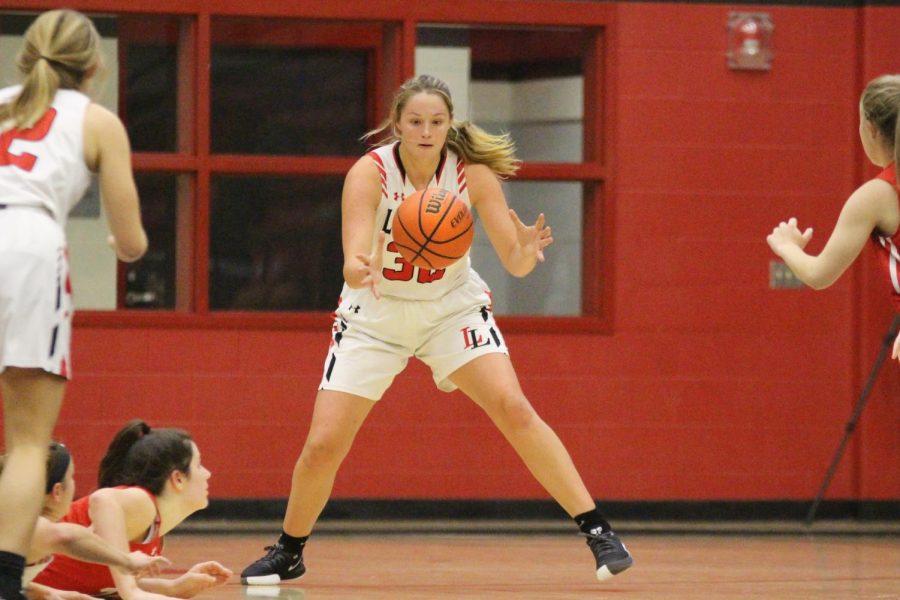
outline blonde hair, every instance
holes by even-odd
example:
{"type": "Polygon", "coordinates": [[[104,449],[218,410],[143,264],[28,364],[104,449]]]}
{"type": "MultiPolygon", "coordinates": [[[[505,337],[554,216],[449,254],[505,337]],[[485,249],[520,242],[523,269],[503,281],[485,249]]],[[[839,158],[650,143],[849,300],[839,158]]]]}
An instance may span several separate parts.
{"type": "Polygon", "coordinates": [[[900,121],[898,121],[898,111],[900,111],[900,74],[889,74],[875,78],[867,85],[861,96],[861,107],[866,119],[877,127],[885,141],[891,145],[893,152],[893,160],[896,168],[900,167],[900,121]]]}
{"type": "Polygon", "coordinates": [[[393,100],[389,117],[376,128],[366,133],[361,139],[366,141],[372,138],[379,138],[375,145],[384,145],[400,139],[396,136],[394,126],[399,121],[402,112],[410,98],[419,93],[425,93],[439,96],[446,106],[451,117],[451,127],[446,141],[447,146],[463,159],[464,163],[485,165],[499,176],[505,178],[515,174],[522,162],[515,157],[515,145],[508,133],[497,135],[489,133],[468,121],[457,121],[453,119],[453,104],[449,88],[442,80],[430,75],[421,75],[408,80],[400,87],[393,100]]]}
{"type": "Polygon", "coordinates": [[[0,124],[11,120],[14,127],[22,129],[32,127],[43,115],[51,105],[58,89],[80,89],[91,70],[99,66],[100,36],[90,19],[78,12],[71,10],[53,10],[41,14],[29,27],[25,33],[23,45],[17,56],[16,64],[22,79],[22,88],[18,95],[8,104],[0,106],[0,124]]]}

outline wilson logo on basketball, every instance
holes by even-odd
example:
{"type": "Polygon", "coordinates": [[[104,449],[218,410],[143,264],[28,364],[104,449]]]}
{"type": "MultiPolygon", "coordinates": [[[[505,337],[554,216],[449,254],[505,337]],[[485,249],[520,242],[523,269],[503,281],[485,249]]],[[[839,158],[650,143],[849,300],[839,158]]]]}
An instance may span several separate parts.
{"type": "Polygon", "coordinates": [[[439,214],[446,198],[448,193],[446,190],[440,189],[435,191],[429,196],[428,196],[424,212],[430,214],[439,214]]]}

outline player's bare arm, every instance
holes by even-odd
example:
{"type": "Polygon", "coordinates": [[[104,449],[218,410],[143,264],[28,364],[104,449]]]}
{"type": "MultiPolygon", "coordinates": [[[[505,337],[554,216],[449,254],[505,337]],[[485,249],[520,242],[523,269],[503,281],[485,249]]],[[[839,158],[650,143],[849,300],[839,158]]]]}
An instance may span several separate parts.
{"type": "Polygon", "coordinates": [[[515,212],[509,208],[498,177],[485,165],[467,165],[466,172],[470,201],[477,212],[495,252],[506,270],[515,277],[523,277],[529,274],[534,268],[537,262],[544,260],[543,249],[553,242],[550,228],[545,226],[544,214],[539,215],[534,225],[528,226],[521,221],[515,212]]]}
{"type": "Polygon", "coordinates": [[[102,106],[92,103],[88,107],[85,119],[85,156],[88,167],[98,174],[102,200],[112,235],[110,241],[119,259],[125,262],[132,262],[141,258],[146,251],[148,242],[141,220],[138,195],[132,171],[130,146],[125,128],[117,116],[102,106]]]}
{"type": "MultiPolygon", "coordinates": [[[[373,248],[373,233],[375,226],[375,215],[381,192],[380,176],[374,161],[368,157],[362,157],[349,171],[345,180],[342,196],[342,241],[344,256],[343,276],[350,288],[370,287],[378,298],[377,285],[381,277],[381,247],[373,248]]],[[[379,238],[383,244],[384,238],[383,233],[379,238]]]]}
{"type": "MultiPolygon", "coordinates": [[[[91,494],[89,505],[91,520],[95,532],[114,547],[124,552],[129,552],[128,541],[139,536],[151,526],[155,517],[156,509],[146,492],[137,488],[127,489],[101,489],[91,494]]],[[[119,595],[125,600],[144,598],[144,592],[140,589],[134,576],[111,568],[111,573],[119,595]]]]}
{"type": "Polygon", "coordinates": [[[815,289],[823,289],[833,284],[858,256],[873,231],[889,224],[883,215],[890,213],[889,197],[885,192],[885,182],[874,180],[863,185],[852,194],[843,207],[834,230],[821,253],[815,257],[807,253],[804,248],[813,236],[811,227],[801,233],[795,218],[779,224],[766,239],[770,247],[805,284],[815,289]]]}

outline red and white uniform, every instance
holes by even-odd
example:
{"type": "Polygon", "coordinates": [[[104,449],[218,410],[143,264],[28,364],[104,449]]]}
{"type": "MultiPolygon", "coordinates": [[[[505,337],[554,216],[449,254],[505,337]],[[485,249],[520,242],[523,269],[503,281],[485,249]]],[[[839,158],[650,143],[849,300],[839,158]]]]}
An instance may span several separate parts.
{"type": "MultiPolygon", "coordinates": [[[[9,206],[23,206],[44,207],[64,229],[68,214],[82,197],[90,184],[91,174],[85,163],[83,134],[85,113],[91,100],[85,95],[73,90],[59,90],[50,108],[32,128],[25,130],[4,130],[0,137],[0,203],[9,206]]],[[[0,104],[7,104],[20,91],[20,85],[0,90],[0,104]]]]}
{"type": "MultiPolygon", "coordinates": [[[[381,177],[381,198],[376,211],[375,234],[381,229],[387,234],[383,254],[383,278],[379,285],[381,299],[376,300],[368,287],[354,289],[344,285],[332,329],[332,340],[319,388],[349,393],[373,400],[379,399],[412,356],[430,366],[435,384],[443,391],[451,391],[456,388],[447,376],[477,356],[494,352],[509,353],[494,319],[490,290],[471,267],[468,253],[446,269],[436,270],[421,269],[408,263],[394,250],[391,229],[392,220],[401,201],[416,191],[408,179],[399,156],[398,142],[373,150],[368,155],[378,166],[381,177]]],[[[447,150],[428,186],[447,189],[471,207],[465,176],[465,165],[452,151],[447,150]]]]}
{"type": "MultiPolygon", "coordinates": [[[[90,101],[84,94],[71,90],[59,90],[51,106],[32,128],[26,129],[8,129],[0,131],[0,373],[7,367],[38,368],[70,378],[69,345],[73,310],[64,227],[69,213],[87,189],[92,177],[85,163],[83,135],[85,114],[90,101]]],[[[0,104],[7,104],[20,90],[19,86],[0,89],[0,104]]]]}
{"type": "MultiPolygon", "coordinates": [[[[891,287],[891,297],[895,311],[900,312],[900,229],[891,237],[883,236],[876,232],[872,233],[872,241],[876,249],[879,261],[882,265],[887,276],[891,287]]],[[[881,172],[876,178],[888,181],[897,191],[897,182],[896,165],[892,163],[881,172]]],[[[900,203],[900,195],[897,202],[900,203]]]]}
{"type": "MultiPolygon", "coordinates": [[[[408,179],[399,156],[399,142],[377,148],[368,154],[377,164],[381,177],[381,198],[376,211],[375,224],[385,231],[386,239],[383,251],[384,278],[379,286],[380,293],[386,296],[415,300],[431,300],[443,297],[447,292],[463,283],[470,274],[470,258],[468,252],[460,259],[445,269],[432,270],[415,267],[406,262],[394,248],[391,227],[393,219],[402,200],[417,191],[408,179]]],[[[465,164],[449,149],[442,158],[436,172],[426,188],[440,188],[450,191],[471,208],[465,176],[465,164]]]]}
{"type": "MultiPolygon", "coordinates": [[[[100,564],[83,562],[64,555],[55,555],[54,560],[50,563],[34,578],[34,582],[61,590],[74,591],[93,596],[112,595],[116,593],[114,582],[108,566],[100,564]]],[[[164,539],[160,536],[160,517],[156,498],[149,490],[145,490],[156,508],[156,515],[153,523],[142,541],[129,543],[130,552],[141,551],[148,555],[155,556],[161,553],[164,539]]],[[[89,513],[89,496],[85,496],[74,502],[67,513],[60,522],[74,523],[87,527],[91,526],[92,522],[89,513]]],[[[130,486],[120,486],[121,490],[130,486]]]]}

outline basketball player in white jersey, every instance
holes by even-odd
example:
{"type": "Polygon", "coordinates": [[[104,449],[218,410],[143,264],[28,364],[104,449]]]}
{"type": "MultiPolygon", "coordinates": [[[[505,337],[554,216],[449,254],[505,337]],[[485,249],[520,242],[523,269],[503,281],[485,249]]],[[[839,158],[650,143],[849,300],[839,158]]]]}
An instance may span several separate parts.
{"type": "Polygon", "coordinates": [[[20,591],[24,559],[43,500],[47,454],[67,379],[71,376],[69,345],[73,309],[64,228],[68,213],[86,191],[92,173],[98,174],[104,207],[112,234],[108,240],[121,261],[137,261],[147,248],[130,161],[130,148],[125,128],[114,114],[91,101],[83,92],[101,65],[100,37],[90,20],[75,11],[59,10],[41,14],[28,29],[16,61],[22,84],[0,90],[0,384],[4,405],[4,426],[7,461],[0,480],[0,599],[9,600],[22,598],[20,591]]]}
{"type": "Polygon", "coordinates": [[[468,254],[447,269],[434,271],[414,267],[402,259],[391,239],[391,219],[403,197],[425,188],[444,187],[475,209],[503,266],[518,278],[529,274],[553,240],[541,214],[533,226],[524,225],[507,204],[498,178],[514,175],[518,165],[509,136],[494,136],[467,122],[455,122],[449,88],[435,77],[421,76],[405,82],[396,95],[388,121],[365,137],[387,134],[385,143],[356,162],[346,177],[342,201],[342,217],[345,283],[336,313],[333,334],[307,440],[294,469],[291,491],[280,540],[241,574],[243,584],[272,584],[304,574],[302,549],[330,495],[336,472],[370,410],[413,355],[428,365],[439,390],[460,389],[487,413],[541,484],[575,520],[595,556],[597,579],[606,579],[632,566],[632,558],[597,508],[560,439],[536,413],[520,388],[506,345],[493,317],[490,290],[471,268],[468,254]]]}

